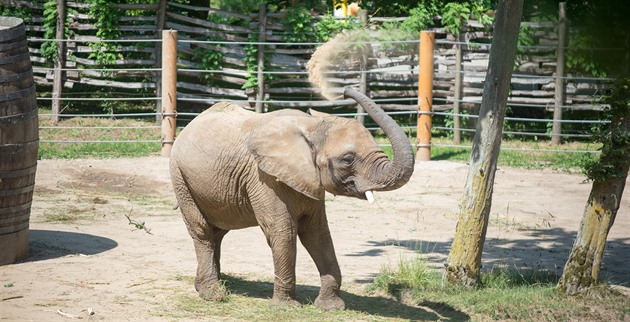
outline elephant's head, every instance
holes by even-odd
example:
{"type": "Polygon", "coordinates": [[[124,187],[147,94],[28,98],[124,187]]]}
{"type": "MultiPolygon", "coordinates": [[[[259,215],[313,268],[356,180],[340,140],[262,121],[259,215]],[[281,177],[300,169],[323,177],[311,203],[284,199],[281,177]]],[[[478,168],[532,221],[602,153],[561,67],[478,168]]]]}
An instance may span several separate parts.
{"type": "Polygon", "coordinates": [[[384,191],[399,188],[407,182],[413,173],[414,159],[411,145],[403,130],[370,99],[352,88],[346,88],[344,95],[357,101],[383,130],[392,143],[394,154],[391,162],[377,145],[368,130],[354,119],[341,118],[324,113],[314,111],[298,116],[294,113],[288,113],[284,116],[275,117],[254,131],[247,140],[247,147],[254,156],[261,170],[275,177],[294,189],[314,199],[323,200],[325,191],[338,195],[352,196],[363,199],[370,198],[372,191],[384,191]]]}

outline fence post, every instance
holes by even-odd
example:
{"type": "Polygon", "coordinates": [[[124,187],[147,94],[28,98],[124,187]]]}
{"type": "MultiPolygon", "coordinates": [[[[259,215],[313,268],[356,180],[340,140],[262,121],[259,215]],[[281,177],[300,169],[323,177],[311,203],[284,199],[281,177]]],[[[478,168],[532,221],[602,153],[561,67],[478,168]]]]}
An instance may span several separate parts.
{"type": "MultiPolygon", "coordinates": [[[[159,0],[159,7],[157,15],[156,30],[156,39],[162,39],[162,33],[164,29],[166,24],[166,20],[167,0],[159,0]]],[[[162,42],[156,42],[155,47],[156,58],[156,62],[155,67],[159,69],[162,65],[162,42]]],[[[162,121],[162,104],[161,100],[156,100],[156,125],[161,125],[162,121]]],[[[154,74],[155,84],[155,90],[156,96],[162,94],[162,88],[161,75],[157,74],[154,74]]]]}
{"type": "Polygon", "coordinates": [[[431,159],[431,137],[432,115],[432,90],[434,59],[434,42],[435,36],[434,32],[428,31],[422,31],[420,36],[419,53],[419,73],[418,94],[419,106],[417,128],[418,137],[417,148],[417,159],[423,161],[427,161],[431,159]]]}
{"type": "Polygon", "coordinates": [[[52,101],[52,111],[54,122],[58,123],[60,119],[59,113],[60,115],[61,98],[63,90],[64,76],[65,72],[62,70],[65,66],[66,52],[66,44],[64,40],[65,34],[66,6],[66,0],[58,0],[56,6],[57,13],[56,30],[56,34],[55,36],[57,48],[55,57],[54,66],[52,101]]]}
{"type": "Polygon", "coordinates": [[[170,156],[170,152],[175,138],[176,124],[177,84],[177,31],[171,30],[162,30],[162,93],[161,98],[162,112],[162,145],[161,156],[170,156]]]}
{"type": "Polygon", "coordinates": [[[461,133],[460,129],[461,127],[459,114],[461,113],[460,104],[462,96],[462,44],[461,30],[457,37],[457,42],[455,46],[456,53],[455,58],[455,74],[454,91],[453,114],[453,135],[453,140],[455,144],[461,144],[461,133]]]}
{"type": "Polygon", "coordinates": [[[563,106],[565,102],[565,98],[564,63],[564,56],[566,40],[566,2],[559,2],[558,35],[558,47],[557,52],[555,89],[554,98],[554,109],[552,129],[552,135],[551,142],[556,145],[561,143],[561,125],[563,106]]]}
{"type": "Polygon", "coordinates": [[[257,83],[258,83],[256,99],[255,110],[258,113],[264,113],[264,106],[263,102],[265,95],[264,90],[265,84],[263,70],[264,72],[265,54],[265,47],[263,43],[266,41],[266,23],[267,19],[266,10],[266,3],[260,3],[259,8],[259,35],[258,40],[259,42],[257,56],[257,83]]]}
{"type": "MultiPolygon", "coordinates": [[[[368,58],[364,50],[361,56],[360,69],[361,71],[359,83],[359,91],[367,96],[368,86],[367,75],[366,71],[367,71],[368,58]]],[[[367,10],[360,10],[359,13],[361,22],[363,27],[367,27],[368,18],[368,14],[367,10]]],[[[357,104],[357,121],[362,124],[364,124],[364,117],[363,113],[365,112],[361,105],[357,104]]],[[[366,44],[367,46],[371,46],[370,44],[366,44]]]]}

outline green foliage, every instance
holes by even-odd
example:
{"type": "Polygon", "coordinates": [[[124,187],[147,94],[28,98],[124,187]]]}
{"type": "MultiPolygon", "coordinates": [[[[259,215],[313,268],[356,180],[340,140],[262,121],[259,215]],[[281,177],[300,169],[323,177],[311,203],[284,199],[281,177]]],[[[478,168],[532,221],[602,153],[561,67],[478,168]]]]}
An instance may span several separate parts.
{"type": "MultiPolygon", "coordinates": [[[[43,11],[44,19],[43,25],[44,27],[44,39],[56,39],[56,23],[58,15],[56,8],[56,1],[47,1],[44,5],[44,13],[43,11]]],[[[57,50],[57,43],[54,41],[46,41],[42,43],[41,50],[41,56],[52,62],[55,59],[57,50]]]]}
{"type": "Polygon", "coordinates": [[[291,6],[287,8],[285,18],[283,22],[286,31],[283,36],[283,40],[287,42],[301,43],[302,42],[312,42],[317,40],[316,35],[313,31],[313,27],[315,23],[315,19],[311,12],[306,7],[300,6],[291,6]]]}
{"type": "MultiPolygon", "coordinates": [[[[122,10],[117,9],[112,6],[121,0],[110,1],[112,0],[89,0],[90,4],[88,15],[91,18],[96,20],[95,25],[98,29],[95,35],[103,40],[113,40],[118,39],[123,35],[119,28],[119,21],[124,13],[122,10]]],[[[119,44],[112,42],[104,42],[98,41],[89,43],[93,51],[88,57],[94,59],[98,64],[103,65],[113,64],[118,59],[123,58],[119,51],[121,47],[119,44]]]]}
{"type": "Polygon", "coordinates": [[[445,28],[449,32],[454,35],[458,35],[461,29],[462,21],[468,19],[472,12],[469,3],[452,2],[446,4],[443,9],[442,14],[442,24],[445,28]]]}
{"type": "Polygon", "coordinates": [[[602,144],[602,152],[599,160],[585,160],[583,163],[584,174],[591,180],[598,182],[602,182],[614,178],[622,178],[627,176],[628,167],[628,163],[630,159],[630,78],[619,79],[612,90],[610,95],[604,98],[604,102],[609,105],[604,111],[604,119],[610,121],[610,123],[600,124],[594,128],[594,140],[602,144]]]}
{"type": "MultiPolygon", "coordinates": [[[[418,32],[422,30],[426,29],[434,24],[433,16],[434,17],[438,15],[439,9],[435,1],[431,0],[425,0],[421,1],[419,6],[410,10],[409,13],[409,17],[400,24],[400,28],[405,31],[410,32],[418,32]]],[[[389,23],[388,28],[391,28],[394,23],[389,23]]]]}
{"type": "Polygon", "coordinates": [[[325,42],[333,38],[338,34],[346,30],[356,30],[362,27],[361,22],[357,18],[353,17],[344,20],[342,19],[338,19],[331,15],[327,15],[315,24],[316,41],[321,42],[325,42]]]}
{"type": "MultiPolygon", "coordinates": [[[[249,44],[244,47],[246,54],[245,60],[247,72],[248,72],[247,78],[245,83],[242,87],[242,89],[254,88],[258,86],[257,72],[258,70],[258,45],[254,43],[258,42],[258,33],[251,33],[249,36],[249,44]]],[[[263,72],[265,70],[264,66],[269,66],[274,53],[265,50],[264,59],[264,63],[262,69],[263,72]]],[[[265,81],[273,79],[273,74],[264,74],[265,81]]]]}
{"type": "Polygon", "coordinates": [[[391,29],[399,26],[403,31],[415,33],[435,25],[434,18],[441,17],[441,24],[446,30],[455,35],[459,34],[461,29],[463,20],[472,19],[477,19],[480,23],[490,26],[494,18],[488,13],[490,2],[482,0],[456,1],[428,0],[423,0],[418,3],[418,6],[413,8],[406,14],[408,18],[401,23],[390,23],[385,27],[391,29]]]}
{"type": "MultiPolygon", "coordinates": [[[[202,68],[206,70],[221,70],[223,66],[225,59],[224,53],[218,50],[206,47],[198,46],[194,48],[193,61],[199,62],[202,68]]],[[[225,17],[218,14],[209,14],[207,19],[211,22],[221,24],[226,24],[237,25],[241,22],[235,18],[225,17]]],[[[208,85],[211,85],[211,80],[214,74],[215,73],[203,73],[201,77],[205,80],[208,85]]],[[[217,36],[208,36],[203,40],[212,41],[222,41],[223,39],[217,36]]],[[[221,44],[212,44],[211,46],[215,48],[224,46],[221,44]]]]}
{"type": "Polygon", "coordinates": [[[607,77],[606,69],[602,69],[602,66],[598,64],[595,58],[596,51],[588,50],[588,47],[591,46],[589,39],[578,34],[571,37],[570,45],[567,49],[565,57],[565,66],[568,71],[580,74],[585,73],[595,77],[607,77]]]}
{"type": "MultiPolygon", "coordinates": [[[[206,70],[218,70],[222,69],[223,64],[224,60],[224,54],[219,51],[207,48],[201,47],[196,47],[193,56],[193,60],[200,63],[202,68],[206,70]]],[[[215,73],[205,73],[201,76],[207,81],[209,81],[215,73]]]]}
{"type": "MultiPolygon", "coordinates": [[[[23,19],[26,24],[32,21],[33,15],[31,9],[24,7],[14,7],[6,5],[0,5],[0,16],[14,17],[18,18],[23,19]]],[[[41,2],[41,0],[38,0],[34,2],[41,2]]]]}
{"type": "MultiPolygon", "coordinates": [[[[44,4],[43,17],[44,39],[56,39],[56,24],[58,16],[56,5],[56,1],[46,1],[44,4]]],[[[50,62],[55,61],[57,50],[57,42],[53,41],[44,41],[41,46],[41,55],[50,62]]],[[[67,12],[64,27],[64,38],[67,39],[73,36],[73,32],[69,28],[69,20],[68,16],[71,14],[76,14],[76,10],[72,8],[66,8],[67,12]]]]}

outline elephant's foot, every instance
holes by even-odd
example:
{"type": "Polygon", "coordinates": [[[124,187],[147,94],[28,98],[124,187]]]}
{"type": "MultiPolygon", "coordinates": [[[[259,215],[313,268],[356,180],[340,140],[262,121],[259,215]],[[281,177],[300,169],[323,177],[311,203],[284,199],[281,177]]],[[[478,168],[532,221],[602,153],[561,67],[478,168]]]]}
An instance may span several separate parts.
{"type": "Polygon", "coordinates": [[[322,309],[330,311],[341,310],[345,310],[345,302],[340,297],[336,295],[332,295],[324,296],[321,295],[316,298],[314,305],[322,309]]]}
{"type": "Polygon", "coordinates": [[[218,281],[207,286],[201,285],[196,284],[195,286],[201,298],[208,301],[222,302],[226,302],[228,299],[229,292],[226,286],[222,282],[218,281]]]}
{"type": "Polygon", "coordinates": [[[270,301],[269,306],[272,307],[287,307],[285,306],[294,307],[301,307],[302,305],[301,303],[294,299],[293,298],[284,296],[285,297],[278,297],[274,296],[270,301]]]}

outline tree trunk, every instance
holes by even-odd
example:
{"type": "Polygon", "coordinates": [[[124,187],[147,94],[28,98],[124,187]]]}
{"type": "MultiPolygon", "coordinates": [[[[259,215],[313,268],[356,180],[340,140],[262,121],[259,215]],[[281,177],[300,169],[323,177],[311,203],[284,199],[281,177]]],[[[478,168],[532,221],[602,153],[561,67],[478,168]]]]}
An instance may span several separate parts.
{"type": "MultiPolygon", "coordinates": [[[[571,252],[558,285],[560,291],[569,294],[583,293],[598,282],[601,263],[606,244],[607,236],[613,224],[619,208],[630,166],[630,80],[626,80],[626,85],[617,86],[616,90],[619,90],[610,102],[612,115],[609,133],[604,142],[603,151],[597,166],[604,170],[599,177],[592,178],[593,182],[592,189],[585,207],[582,220],[571,252]]],[[[589,177],[595,176],[590,172],[589,177]]]]}
{"type": "Polygon", "coordinates": [[[603,182],[594,182],[573,247],[558,285],[559,291],[569,294],[582,293],[586,291],[598,281],[601,263],[606,244],[607,235],[614,222],[627,177],[611,179],[603,182]]]}
{"type": "Polygon", "coordinates": [[[502,129],[519,31],[522,12],[523,0],[499,0],[490,55],[489,63],[472,151],[469,163],[469,169],[455,234],[446,269],[443,277],[446,282],[470,286],[478,284],[480,275],[482,249],[485,239],[493,189],[494,176],[502,138],[502,129]]]}

